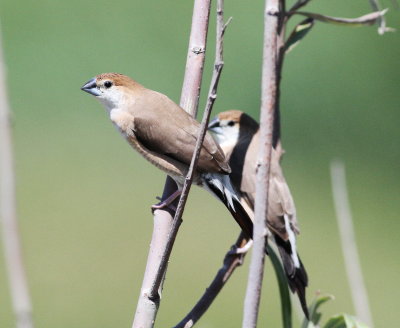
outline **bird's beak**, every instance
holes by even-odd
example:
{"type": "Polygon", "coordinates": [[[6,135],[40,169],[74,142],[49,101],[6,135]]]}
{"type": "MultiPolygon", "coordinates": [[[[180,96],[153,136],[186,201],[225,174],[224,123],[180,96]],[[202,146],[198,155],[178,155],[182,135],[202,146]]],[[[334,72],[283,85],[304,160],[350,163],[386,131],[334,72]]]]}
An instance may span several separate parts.
{"type": "Polygon", "coordinates": [[[211,121],[209,122],[208,129],[212,129],[216,127],[219,127],[220,126],[220,122],[218,118],[217,117],[215,118],[211,121]]]}
{"type": "Polygon", "coordinates": [[[220,126],[220,120],[218,118],[214,118],[211,122],[209,122],[208,128],[210,132],[214,133],[215,134],[223,134],[221,130],[222,130],[220,126]]]}
{"type": "Polygon", "coordinates": [[[100,91],[97,87],[96,80],[96,78],[93,78],[90,80],[85,84],[81,87],[81,90],[89,93],[95,96],[99,96],[101,95],[100,91]]]}

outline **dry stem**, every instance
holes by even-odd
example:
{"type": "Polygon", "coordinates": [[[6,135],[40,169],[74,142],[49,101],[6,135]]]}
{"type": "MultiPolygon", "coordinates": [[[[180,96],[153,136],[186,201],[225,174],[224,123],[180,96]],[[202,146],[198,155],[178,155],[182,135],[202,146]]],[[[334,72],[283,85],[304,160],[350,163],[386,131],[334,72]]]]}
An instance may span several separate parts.
{"type": "Polygon", "coordinates": [[[277,83],[280,81],[277,75],[278,49],[278,30],[280,10],[279,4],[279,0],[266,0],[264,19],[264,41],[263,58],[261,92],[262,90],[260,125],[260,144],[257,165],[255,212],[253,240],[253,251],[251,259],[248,279],[248,283],[244,305],[244,314],[242,327],[247,328],[256,327],[257,322],[264,270],[265,248],[268,234],[269,234],[266,222],[268,207],[269,176],[273,129],[274,114],[276,107],[277,83]]]}
{"type": "Polygon", "coordinates": [[[307,5],[310,0],[299,0],[290,8],[289,12],[293,12],[307,5]]]}
{"type": "MultiPolygon", "coordinates": [[[[154,213],[154,223],[152,241],[150,246],[146,269],[135,315],[132,328],[144,328],[153,327],[158,309],[161,295],[161,290],[162,282],[165,277],[165,273],[167,258],[165,254],[169,255],[170,251],[166,250],[168,243],[171,248],[173,241],[169,241],[172,236],[176,235],[176,232],[171,234],[171,227],[179,228],[180,220],[174,223],[171,210],[157,209],[154,213]],[[164,268],[164,272],[160,272],[160,267],[164,268]]],[[[208,22],[210,7],[210,0],[195,0],[194,5],[192,23],[185,74],[180,103],[181,107],[194,116],[197,112],[198,102],[200,91],[205,54],[205,49],[208,27],[208,22]]],[[[176,184],[171,178],[167,177],[163,193],[163,199],[165,199],[176,190],[176,184]]]]}
{"type": "MultiPolygon", "coordinates": [[[[383,15],[378,18],[377,23],[379,27],[378,28],[378,32],[381,36],[382,35],[386,32],[392,30],[389,28],[387,28],[386,23],[385,17],[383,15]]],[[[379,1],[377,0],[369,0],[371,6],[374,11],[381,11],[379,1]]]]}
{"type": "MultiPolygon", "coordinates": [[[[194,175],[200,154],[201,149],[204,138],[207,131],[208,123],[212,108],[217,96],[217,89],[223,66],[222,49],[223,35],[225,28],[222,17],[222,24],[220,19],[218,19],[217,30],[217,48],[213,74],[205,110],[198,135],[194,152],[188,172],[185,181],[171,228],[164,254],[163,254],[157,274],[153,284],[150,290],[149,296],[154,298],[158,291],[163,279],[168,261],[179,226],[181,222],[181,219],[192,183],[194,175]]],[[[222,9],[218,10],[220,18],[222,15],[222,9]]]]}
{"type": "Polygon", "coordinates": [[[357,247],[348,196],[346,184],[345,167],[342,162],[331,162],[331,173],[332,189],[337,219],[343,254],[345,261],[345,266],[350,287],[351,294],[357,317],[364,321],[369,327],[373,328],[373,323],[368,300],[368,296],[364,281],[359,257],[357,247]]]}
{"type": "Polygon", "coordinates": [[[0,35],[0,211],[0,215],[2,223],[2,231],[6,264],[9,278],[9,282],[12,299],[13,308],[16,318],[16,324],[17,328],[33,328],[31,304],[25,272],[22,259],[21,244],[17,220],[16,205],[15,176],[13,159],[12,136],[10,122],[10,111],[7,99],[5,71],[5,66],[2,52],[1,37],[0,35]]]}

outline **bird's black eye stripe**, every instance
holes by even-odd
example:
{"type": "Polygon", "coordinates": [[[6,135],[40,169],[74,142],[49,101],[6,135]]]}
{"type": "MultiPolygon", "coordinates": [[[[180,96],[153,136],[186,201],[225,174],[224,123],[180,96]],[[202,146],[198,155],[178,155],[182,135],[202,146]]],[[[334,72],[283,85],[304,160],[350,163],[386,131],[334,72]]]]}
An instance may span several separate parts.
{"type": "Polygon", "coordinates": [[[233,121],[229,121],[227,125],[230,126],[234,126],[234,122],[233,121]]]}
{"type": "Polygon", "coordinates": [[[112,82],[110,81],[105,81],[104,84],[105,88],[110,88],[112,86],[112,82]]]}

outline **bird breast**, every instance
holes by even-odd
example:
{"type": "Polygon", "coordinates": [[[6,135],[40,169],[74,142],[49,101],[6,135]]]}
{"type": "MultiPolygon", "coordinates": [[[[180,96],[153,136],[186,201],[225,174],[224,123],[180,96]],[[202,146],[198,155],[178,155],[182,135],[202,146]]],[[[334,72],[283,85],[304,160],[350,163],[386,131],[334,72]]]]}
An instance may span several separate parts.
{"type": "Polygon", "coordinates": [[[120,131],[120,132],[124,133],[128,135],[132,134],[134,129],[134,116],[129,113],[118,108],[115,108],[110,111],[110,118],[111,120],[114,124],[120,131]]]}

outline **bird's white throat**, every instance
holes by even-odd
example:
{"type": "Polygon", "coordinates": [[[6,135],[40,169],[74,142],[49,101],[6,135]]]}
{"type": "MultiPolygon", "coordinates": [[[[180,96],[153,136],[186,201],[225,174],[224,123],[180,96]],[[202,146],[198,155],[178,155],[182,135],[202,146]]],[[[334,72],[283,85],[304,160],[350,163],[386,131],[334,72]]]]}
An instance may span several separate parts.
{"type": "Polygon", "coordinates": [[[123,90],[114,89],[112,90],[107,90],[101,95],[96,97],[104,106],[110,115],[113,110],[120,108],[129,108],[129,105],[131,105],[135,102],[135,98],[130,95],[128,97],[123,91],[123,90]]]}
{"type": "Polygon", "coordinates": [[[239,136],[239,129],[235,127],[216,127],[211,129],[212,134],[214,138],[218,143],[223,150],[224,150],[225,154],[227,149],[233,149],[237,142],[238,142],[239,136]]]}

